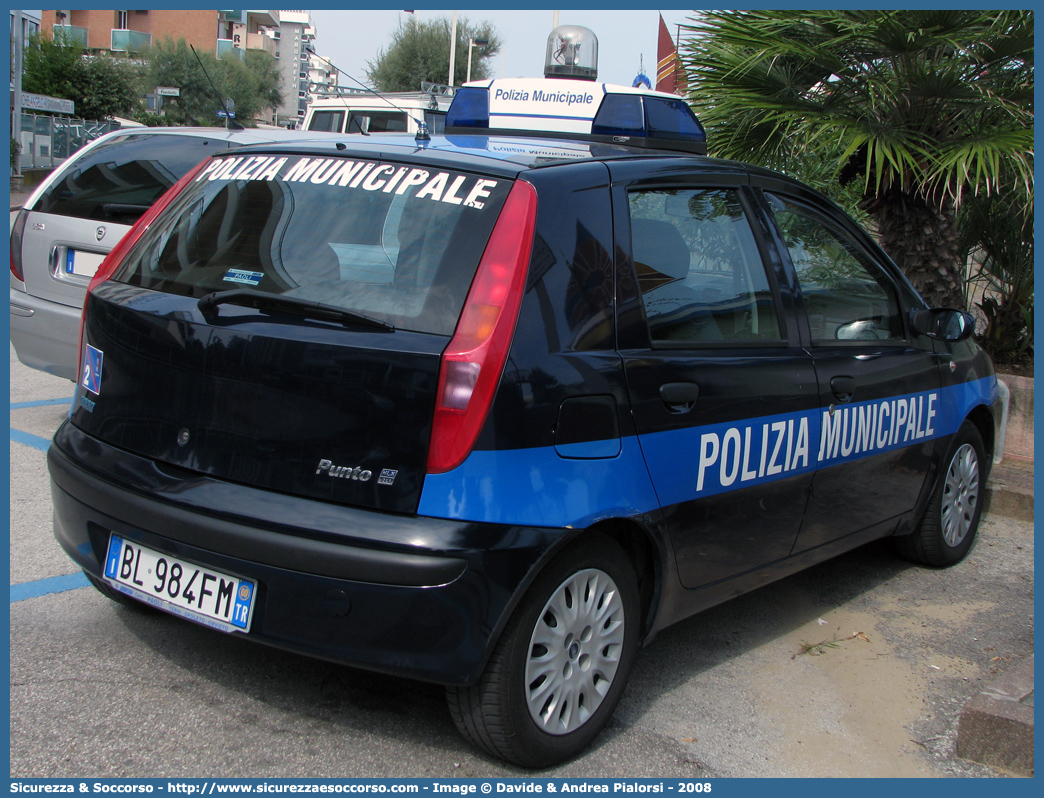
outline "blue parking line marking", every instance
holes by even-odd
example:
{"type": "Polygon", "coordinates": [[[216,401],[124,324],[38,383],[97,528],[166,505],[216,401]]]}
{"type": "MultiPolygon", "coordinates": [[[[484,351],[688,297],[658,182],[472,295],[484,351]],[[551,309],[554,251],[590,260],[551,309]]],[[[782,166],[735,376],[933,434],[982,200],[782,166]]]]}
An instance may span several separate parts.
{"type": "MultiPolygon", "coordinates": [[[[72,574],[52,577],[19,584],[10,585],[10,599],[11,603],[55,593],[82,588],[90,584],[82,572],[72,574]]],[[[46,452],[51,444],[49,439],[19,430],[12,427],[10,431],[10,440],[46,452]]],[[[40,407],[67,405],[71,407],[73,401],[69,398],[53,399],[10,403],[10,410],[16,410],[40,407]]]]}
{"type": "MultiPolygon", "coordinates": [[[[50,440],[11,427],[10,440],[46,452],[50,445],[50,440]]],[[[40,407],[65,405],[72,406],[72,398],[59,398],[24,402],[10,403],[10,410],[16,410],[40,407]]]]}
{"type": "Polygon", "coordinates": [[[11,403],[9,408],[12,410],[38,407],[62,405],[72,405],[72,398],[55,399],[32,401],[27,402],[11,403]]]}
{"type": "Polygon", "coordinates": [[[10,433],[10,438],[12,442],[17,442],[40,450],[46,452],[50,445],[50,440],[42,437],[11,428],[10,433]]]}
{"type": "Polygon", "coordinates": [[[89,582],[82,572],[73,574],[53,577],[12,585],[10,587],[10,599],[11,603],[54,593],[63,592],[89,586],[89,582]]]}

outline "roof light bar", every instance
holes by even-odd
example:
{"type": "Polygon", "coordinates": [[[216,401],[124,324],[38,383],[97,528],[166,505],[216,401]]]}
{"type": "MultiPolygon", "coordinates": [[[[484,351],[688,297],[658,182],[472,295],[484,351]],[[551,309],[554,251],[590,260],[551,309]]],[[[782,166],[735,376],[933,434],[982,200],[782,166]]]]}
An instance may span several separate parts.
{"type": "Polygon", "coordinates": [[[550,79],[509,79],[477,82],[459,89],[447,114],[446,133],[474,133],[480,130],[505,134],[572,138],[706,154],[706,133],[686,101],[675,95],[609,84],[550,79]]]}

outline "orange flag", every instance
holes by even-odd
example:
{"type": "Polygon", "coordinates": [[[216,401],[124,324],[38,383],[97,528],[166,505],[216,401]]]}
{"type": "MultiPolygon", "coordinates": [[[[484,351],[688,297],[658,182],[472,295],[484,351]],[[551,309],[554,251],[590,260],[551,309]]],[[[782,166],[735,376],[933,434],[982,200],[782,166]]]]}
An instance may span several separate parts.
{"type": "Polygon", "coordinates": [[[660,14],[657,53],[658,62],[656,90],[681,95],[685,94],[687,87],[687,80],[679,58],[676,46],[661,15],[660,14]]]}

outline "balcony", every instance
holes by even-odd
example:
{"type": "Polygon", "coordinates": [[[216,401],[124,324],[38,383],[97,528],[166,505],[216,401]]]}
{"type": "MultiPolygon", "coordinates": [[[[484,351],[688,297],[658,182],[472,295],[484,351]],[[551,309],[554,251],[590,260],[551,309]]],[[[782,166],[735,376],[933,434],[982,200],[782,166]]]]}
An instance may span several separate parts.
{"type": "Polygon", "coordinates": [[[241,59],[245,59],[245,51],[237,47],[232,39],[223,39],[219,38],[217,41],[217,47],[216,54],[219,58],[226,54],[232,53],[241,59]]]}
{"type": "Polygon", "coordinates": [[[274,27],[279,25],[279,10],[247,10],[249,20],[255,24],[262,26],[274,27]]]}
{"type": "Polygon", "coordinates": [[[56,40],[62,36],[66,42],[72,44],[76,44],[84,48],[88,47],[88,33],[87,28],[70,25],[53,25],[53,35],[56,40]]]}
{"type": "Polygon", "coordinates": [[[248,33],[246,36],[246,50],[262,50],[275,57],[277,44],[276,40],[264,34],[256,33],[248,33]]]}
{"type": "Polygon", "coordinates": [[[111,50],[117,52],[137,52],[146,49],[151,46],[151,35],[137,31],[125,29],[111,29],[111,50]]]}
{"type": "Polygon", "coordinates": [[[252,27],[261,26],[279,26],[279,13],[275,10],[219,10],[218,13],[223,21],[247,25],[252,27]]]}

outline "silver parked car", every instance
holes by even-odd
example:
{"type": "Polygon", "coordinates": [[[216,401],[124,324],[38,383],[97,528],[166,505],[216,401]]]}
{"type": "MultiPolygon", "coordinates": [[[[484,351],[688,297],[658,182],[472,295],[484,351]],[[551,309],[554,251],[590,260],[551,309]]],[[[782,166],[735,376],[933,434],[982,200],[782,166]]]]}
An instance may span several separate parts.
{"type": "Polygon", "coordinates": [[[80,320],[86,289],[97,267],[141,215],[172,185],[205,157],[251,143],[324,138],[324,133],[270,129],[228,131],[216,128],[133,128],[112,132],[87,145],[54,172],[34,191],[11,225],[10,336],[19,359],[26,365],[75,381],[80,320]]]}

